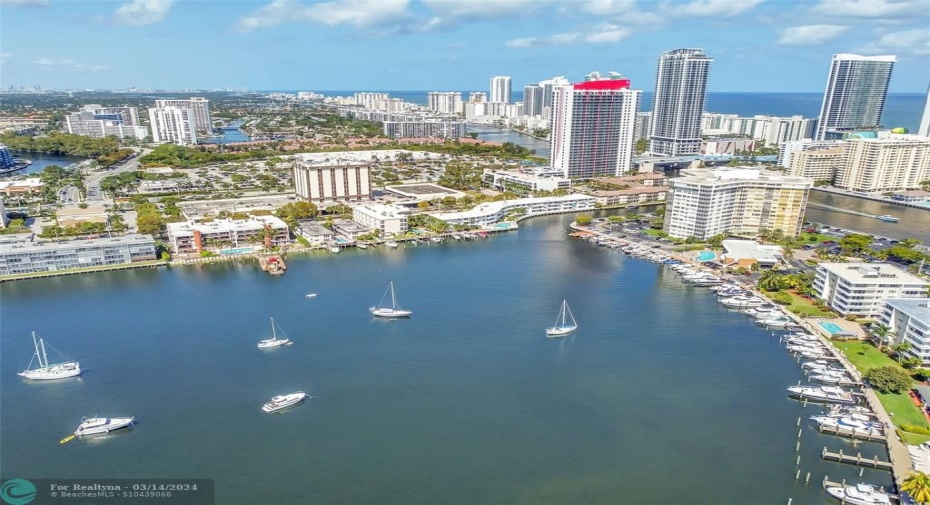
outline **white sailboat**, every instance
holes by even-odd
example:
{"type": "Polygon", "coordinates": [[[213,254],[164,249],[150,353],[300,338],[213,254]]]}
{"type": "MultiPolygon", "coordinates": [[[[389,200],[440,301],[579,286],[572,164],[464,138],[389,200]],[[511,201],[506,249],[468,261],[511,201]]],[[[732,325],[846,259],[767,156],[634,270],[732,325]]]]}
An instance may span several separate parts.
{"type": "Polygon", "coordinates": [[[567,304],[567,300],[563,300],[560,312],[553,326],[546,329],[546,335],[549,337],[558,337],[566,335],[576,330],[577,328],[577,324],[575,319],[567,304]]]}
{"type": "MultiPolygon", "coordinates": [[[[292,345],[293,341],[292,343],[286,336],[282,339],[278,339],[276,333],[277,326],[273,318],[269,318],[271,319],[271,323],[273,335],[271,339],[262,340],[257,344],[258,348],[271,348],[275,347],[288,345],[292,345]]],[[[283,335],[283,329],[282,332],[283,335]]]]}
{"type": "Polygon", "coordinates": [[[370,307],[369,309],[372,314],[379,317],[393,318],[408,317],[412,314],[413,311],[401,309],[397,301],[394,289],[393,282],[390,282],[389,286],[378,305],[370,307]],[[388,295],[390,293],[391,304],[388,308],[384,303],[388,295]]]}
{"type": "Polygon", "coordinates": [[[35,348],[35,352],[29,366],[32,366],[33,361],[38,360],[38,366],[35,368],[28,368],[17,375],[34,380],[51,380],[67,378],[79,376],[81,373],[80,367],[78,362],[69,360],[64,362],[49,365],[44,340],[36,337],[36,333],[32,331],[32,336],[35,348]]]}

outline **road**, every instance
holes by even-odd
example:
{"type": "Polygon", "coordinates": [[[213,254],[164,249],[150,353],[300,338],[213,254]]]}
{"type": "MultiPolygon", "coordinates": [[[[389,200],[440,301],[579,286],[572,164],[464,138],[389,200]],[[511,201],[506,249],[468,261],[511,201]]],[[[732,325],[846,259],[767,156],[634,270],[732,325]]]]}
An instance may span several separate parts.
{"type": "MultiPolygon", "coordinates": [[[[122,162],[107,169],[98,170],[88,174],[85,180],[86,192],[86,202],[102,202],[107,200],[100,187],[101,180],[106,177],[119,174],[138,170],[139,164],[138,159],[151,151],[151,149],[143,148],[134,148],[137,154],[133,157],[122,162]]],[[[61,203],[66,203],[63,199],[61,203]]]]}

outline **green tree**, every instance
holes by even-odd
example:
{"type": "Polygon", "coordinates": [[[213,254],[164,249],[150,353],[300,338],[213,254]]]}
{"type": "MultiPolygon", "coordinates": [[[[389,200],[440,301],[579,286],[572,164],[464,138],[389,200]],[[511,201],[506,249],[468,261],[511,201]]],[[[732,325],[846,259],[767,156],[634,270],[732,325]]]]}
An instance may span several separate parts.
{"type": "Polygon", "coordinates": [[[302,201],[288,203],[275,211],[275,215],[287,223],[291,229],[295,229],[299,220],[314,218],[318,213],[318,208],[312,202],[302,201]]]}
{"type": "Polygon", "coordinates": [[[165,228],[165,220],[159,213],[144,213],[137,216],[137,226],[139,233],[144,234],[158,235],[162,233],[165,228]]]}
{"type": "Polygon", "coordinates": [[[576,223],[580,226],[587,226],[592,222],[593,218],[591,215],[587,214],[581,214],[576,217],[576,223]]]}
{"type": "Polygon", "coordinates": [[[871,386],[881,392],[895,394],[903,392],[908,390],[913,382],[913,379],[905,372],[896,366],[888,365],[882,367],[870,368],[863,377],[871,384],[871,386]]]}
{"type": "Polygon", "coordinates": [[[839,240],[839,244],[846,255],[856,255],[867,249],[872,242],[872,238],[867,235],[857,234],[850,234],[839,240]]]}
{"type": "Polygon", "coordinates": [[[874,323],[869,328],[872,334],[878,339],[879,343],[878,349],[881,350],[883,345],[885,344],[890,331],[890,328],[886,325],[882,323],[874,323]]]}
{"type": "Polygon", "coordinates": [[[923,472],[916,472],[905,478],[900,487],[900,490],[907,493],[912,499],[918,503],[925,505],[930,502],[930,475],[923,472]]]}

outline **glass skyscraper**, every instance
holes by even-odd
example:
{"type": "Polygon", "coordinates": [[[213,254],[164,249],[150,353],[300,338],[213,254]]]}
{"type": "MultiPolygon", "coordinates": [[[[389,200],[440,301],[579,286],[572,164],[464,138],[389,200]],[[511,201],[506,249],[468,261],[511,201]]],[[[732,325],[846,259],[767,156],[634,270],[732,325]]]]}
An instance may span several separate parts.
{"type": "Polygon", "coordinates": [[[710,65],[713,60],[704,54],[702,49],[677,49],[662,54],[658,60],[654,101],[650,130],[650,152],[672,156],[700,154],[702,117],[706,95],[706,88],[710,65]]]}
{"type": "Polygon", "coordinates": [[[896,57],[892,55],[872,56],[863,56],[851,54],[834,54],[832,60],[815,137],[818,140],[824,140],[829,130],[843,130],[879,128],[887,91],[896,57]]]}

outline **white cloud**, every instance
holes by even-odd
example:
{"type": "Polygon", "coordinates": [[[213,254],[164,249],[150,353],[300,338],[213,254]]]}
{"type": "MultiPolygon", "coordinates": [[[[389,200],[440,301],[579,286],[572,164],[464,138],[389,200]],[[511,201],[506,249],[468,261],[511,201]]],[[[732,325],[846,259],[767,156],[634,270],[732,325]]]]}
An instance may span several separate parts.
{"type": "Polygon", "coordinates": [[[2,62],[11,59],[13,56],[13,54],[8,52],[0,52],[0,62],[2,62]]]}
{"type": "Polygon", "coordinates": [[[0,6],[11,7],[44,7],[49,4],[49,0],[0,0],[0,6]]]}
{"type": "MultiPolygon", "coordinates": [[[[308,5],[295,0],[275,0],[250,15],[239,19],[238,26],[241,30],[247,31],[293,21],[318,23],[332,26],[344,24],[362,28],[391,23],[408,16],[408,9],[412,0],[336,0],[308,5]]],[[[424,24],[428,26],[437,22],[431,19],[424,24]]]]}
{"type": "Polygon", "coordinates": [[[925,56],[930,55],[930,28],[916,28],[881,35],[878,40],[864,47],[859,49],[859,52],[870,54],[911,54],[921,56],[925,56]]]}
{"type": "Polygon", "coordinates": [[[32,64],[43,67],[65,67],[80,71],[89,71],[94,72],[107,69],[109,65],[91,64],[87,64],[78,62],[72,59],[64,59],[58,60],[46,57],[31,61],[32,64]]]}
{"type": "Polygon", "coordinates": [[[812,9],[816,12],[834,17],[888,18],[912,16],[910,15],[925,17],[930,7],[930,1],[926,0],[822,0],[812,9]]]}
{"type": "Polygon", "coordinates": [[[831,41],[849,29],[849,26],[841,25],[804,25],[806,26],[789,27],[781,30],[782,35],[778,42],[781,45],[807,45],[805,46],[819,45],[831,41]]]}
{"type": "Polygon", "coordinates": [[[545,4],[554,2],[545,0],[421,0],[421,3],[445,20],[460,18],[476,19],[481,18],[496,18],[502,16],[529,13],[534,12],[545,4]]]}
{"type": "Polygon", "coordinates": [[[616,14],[636,9],[636,0],[588,0],[581,9],[592,14],[600,15],[616,14]]]}
{"type": "Polygon", "coordinates": [[[526,48],[542,46],[561,45],[565,45],[581,43],[595,44],[608,43],[615,43],[627,38],[633,34],[633,31],[627,28],[609,24],[605,24],[589,32],[574,32],[560,33],[543,37],[529,37],[513,39],[505,43],[506,47],[517,48],[526,48]]]}
{"type": "Polygon", "coordinates": [[[681,17],[733,17],[751,9],[765,1],[766,0],[693,0],[686,3],[676,3],[666,2],[661,5],[662,9],[672,16],[681,17]]]}
{"type": "Polygon", "coordinates": [[[160,22],[164,19],[173,4],[174,0],[133,0],[129,3],[122,4],[115,13],[116,20],[121,23],[138,26],[152,24],[160,22]]]}

